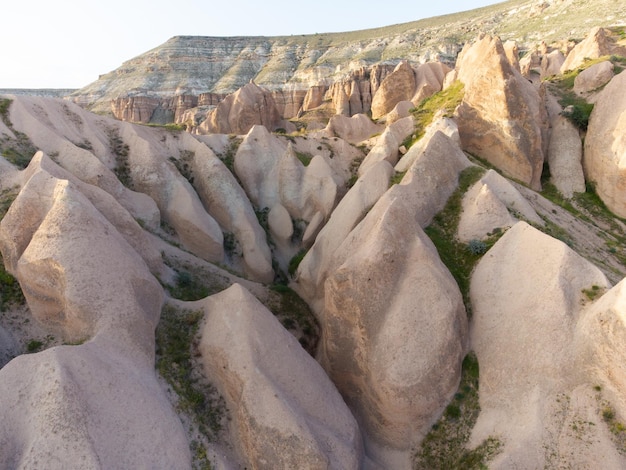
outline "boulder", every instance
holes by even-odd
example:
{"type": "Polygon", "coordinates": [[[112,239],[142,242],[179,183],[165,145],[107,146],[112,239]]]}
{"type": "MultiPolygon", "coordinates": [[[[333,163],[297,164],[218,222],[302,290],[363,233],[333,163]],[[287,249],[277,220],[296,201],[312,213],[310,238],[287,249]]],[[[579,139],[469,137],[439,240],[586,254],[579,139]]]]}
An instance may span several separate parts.
{"type": "Polygon", "coordinates": [[[582,65],[586,60],[598,58],[607,55],[611,55],[626,56],[626,47],[618,44],[610,31],[600,27],[594,27],[583,41],[578,44],[570,51],[561,67],[561,73],[565,73],[566,71],[573,70],[582,65]]]}
{"type": "MultiPolygon", "coordinates": [[[[591,289],[593,285],[606,288],[609,284],[602,272],[561,242],[546,235],[523,222],[517,222],[480,260],[471,277],[470,292],[473,313],[471,329],[471,342],[479,363],[480,414],[472,432],[469,445],[472,449],[489,437],[497,437],[502,444],[500,452],[489,464],[491,468],[541,468],[556,465],[555,455],[562,466],[576,466],[587,460],[586,451],[568,425],[584,419],[584,435],[594,451],[611,447],[609,434],[601,423],[591,385],[585,385],[586,378],[575,360],[574,333],[577,319],[584,305],[582,289],[591,289]]],[[[614,464],[606,466],[618,453],[614,447],[611,452],[595,456],[603,461],[602,468],[618,468],[614,464]]]]}
{"type": "Polygon", "coordinates": [[[508,175],[530,185],[535,190],[540,189],[540,180],[544,158],[544,143],[542,135],[547,128],[547,116],[543,102],[536,88],[513,67],[508,60],[501,42],[497,37],[483,35],[476,41],[465,46],[457,61],[458,79],[465,85],[463,102],[457,109],[457,121],[463,149],[488,161],[508,175]]]}
{"type": "Polygon", "coordinates": [[[335,251],[325,284],[324,314],[321,322],[322,338],[318,353],[320,362],[340,391],[362,427],[367,456],[383,468],[411,468],[414,446],[419,443],[458,387],[461,362],[466,350],[467,320],[460,291],[450,273],[441,261],[433,244],[420,227],[411,201],[391,191],[381,198],[363,220],[335,251]]]}
{"type": "Polygon", "coordinates": [[[378,139],[359,167],[358,174],[360,176],[364,175],[371,167],[378,162],[383,161],[389,162],[392,166],[396,164],[400,155],[399,151],[399,147],[402,141],[399,141],[392,130],[388,127],[378,139]]]}
{"type": "Polygon", "coordinates": [[[583,172],[582,161],[583,148],[578,129],[564,116],[559,116],[553,121],[548,150],[548,160],[550,171],[550,180],[565,198],[569,198],[573,197],[574,193],[585,191],[585,180],[583,172]]]}
{"type": "Polygon", "coordinates": [[[401,101],[395,105],[395,107],[387,114],[386,121],[388,125],[406,117],[410,116],[410,110],[416,106],[410,101],[401,101]]]}
{"type": "Polygon", "coordinates": [[[576,77],[574,81],[574,93],[582,95],[594,91],[607,84],[614,77],[614,66],[612,62],[608,61],[602,61],[584,70],[579,74],[576,77]]]}
{"type": "Polygon", "coordinates": [[[288,242],[294,232],[293,223],[288,211],[280,204],[275,204],[268,213],[268,224],[270,232],[275,241],[284,243],[288,242]]]}
{"type": "Polygon", "coordinates": [[[609,83],[599,94],[589,120],[589,124],[584,146],[583,166],[588,181],[595,183],[597,193],[610,210],[620,217],[626,217],[626,174],[624,170],[626,154],[626,95],[622,92],[626,86],[626,74],[620,73],[613,78],[609,83]]]}
{"type": "Polygon", "coordinates": [[[246,134],[256,125],[261,125],[272,131],[279,126],[281,118],[271,92],[260,87],[254,83],[250,82],[220,102],[213,110],[209,111],[205,120],[198,128],[201,133],[246,134]]]}
{"type": "Polygon", "coordinates": [[[482,240],[496,229],[506,229],[514,225],[520,217],[539,226],[543,226],[544,222],[537,214],[530,204],[510,182],[493,170],[489,170],[463,195],[461,218],[460,216],[457,232],[458,240],[467,243],[474,239],[482,240]]]}
{"type": "Polygon", "coordinates": [[[362,456],[361,436],[356,422],[335,387],[315,360],[302,348],[298,342],[258,300],[239,284],[235,284],[226,290],[203,300],[201,305],[206,315],[200,343],[201,359],[207,375],[216,381],[232,413],[232,440],[248,468],[355,469],[361,468],[362,456]]]}

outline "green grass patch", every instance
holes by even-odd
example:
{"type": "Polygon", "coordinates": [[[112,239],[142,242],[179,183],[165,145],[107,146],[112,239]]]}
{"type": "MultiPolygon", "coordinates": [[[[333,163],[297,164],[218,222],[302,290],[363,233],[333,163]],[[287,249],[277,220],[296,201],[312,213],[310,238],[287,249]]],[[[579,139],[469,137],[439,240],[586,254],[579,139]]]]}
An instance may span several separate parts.
{"type": "Polygon", "coordinates": [[[406,173],[406,171],[402,172],[400,172],[396,171],[392,177],[391,177],[389,185],[390,187],[396,184],[400,184],[406,173]]]}
{"type": "Polygon", "coordinates": [[[465,448],[480,411],[478,395],[479,383],[479,365],[475,355],[471,353],[464,358],[462,366],[462,376],[458,391],[438,421],[431,429],[424,439],[420,449],[415,456],[415,469],[423,470],[473,469],[485,469],[488,461],[500,452],[501,444],[496,437],[489,437],[473,450],[465,448]]]}
{"type": "Polygon", "coordinates": [[[311,154],[302,152],[295,151],[296,156],[298,159],[305,167],[309,165],[313,157],[311,154]]]}
{"type": "Polygon", "coordinates": [[[30,139],[27,135],[14,129],[9,116],[9,111],[12,99],[0,99],[0,117],[5,125],[9,128],[15,137],[14,138],[3,134],[0,138],[0,154],[8,161],[22,170],[27,167],[32,157],[37,151],[30,139]]]}
{"type": "Polygon", "coordinates": [[[156,331],[156,368],[161,376],[167,381],[178,396],[177,406],[179,410],[191,417],[198,426],[199,431],[211,441],[215,441],[222,427],[222,422],[226,415],[226,404],[214,387],[193,372],[192,356],[195,352],[196,337],[203,312],[176,309],[173,305],[166,304],[163,308],[159,324],[156,331]]]}
{"type": "Polygon", "coordinates": [[[200,277],[188,271],[179,271],[177,274],[176,283],[173,285],[169,284],[165,286],[171,297],[185,301],[195,301],[206,297],[211,294],[211,292],[206,284],[200,278],[200,277]]]}
{"type": "MultiPolygon", "coordinates": [[[[483,254],[474,252],[465,244],[460,242],[456,237],[457,230],[462,210],[462,199],[465,192],[486,172],[483,168],[476,166],[471,166],[462,171],[459,177],[459,184],[457,188],[448,200],[444,209],[435,216],[432,223],[424,230],[435,245],[442,261],[448,268],[455,279],[462,293],[468,316],[471,316],[471,306],[469,300],[469,288],[471,273],[474,266],[483,254]]],[[[498,232],[485,241],[486,249],[490,248],[502,233],[498,232]]]]}
{"type": "Polygon", "coordinates": [[[416,141],[423,137],[426,127],[431,124],[436,113],[442,109],[444,112],[444,116],[452,116],[457,106],[461,104],[464,96],[464,86],[462,82],[456,81],[447,88],[425,99],[415,108],[410,111],[415,119],[416,124],[415,139],[411,139],[403,142],[407,149],[416,141]]]}
{"type": "Polygon", "coordinates": [[[592,285],[592,287],[588,289],[583,289],[582,292],[591,302],[600,296],[601,296],[604,290],[599,286],[597,285],[592,285]]]}
{"type": "Polygon", "coordinates": [[[295,274],[298,267],[308,250],[304,249],[300,249],[297,254],[292,257],[289,263],[288,267],[288,271],[291,276],[295,274]]]}
{"type": "Polygon", "coordinates": [[[295,336],[306,351],[314,357],[319,339],[319,326],[308,305],[299,297],[297,293],[287,286],[283,284],[273,284],[270,288],[268,300],[264,303],[269,310],[274,314],[284,327],[288,330],[295,336]]]}

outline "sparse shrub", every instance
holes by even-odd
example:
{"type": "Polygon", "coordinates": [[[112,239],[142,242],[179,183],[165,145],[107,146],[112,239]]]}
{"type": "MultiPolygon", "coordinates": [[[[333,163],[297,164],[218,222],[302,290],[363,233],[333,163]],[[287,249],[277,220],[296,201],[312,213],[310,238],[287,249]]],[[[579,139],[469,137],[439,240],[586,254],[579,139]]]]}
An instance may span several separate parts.
{"type": "Polygon", "coordinates": [[[301,152],[295,151],[296,156],[305,167],[308,166],[313,157],[312,156],[312,155],[308,153],[301,152]]]}
{"type": "Polygon", "coordinates": [[[467,247],[470,252],[475,255],[479,255],[483,254],[487,251],[487,247],[486,243],[480,240],[476,239],[471,239],[468,244],[467,247]]]}

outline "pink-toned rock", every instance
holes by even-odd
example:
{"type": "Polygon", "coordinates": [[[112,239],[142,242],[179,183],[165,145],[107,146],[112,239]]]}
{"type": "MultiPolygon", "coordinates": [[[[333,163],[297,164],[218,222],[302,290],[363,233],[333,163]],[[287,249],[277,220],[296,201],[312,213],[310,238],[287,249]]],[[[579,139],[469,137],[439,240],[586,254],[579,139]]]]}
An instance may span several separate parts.
{"type": "Polygon", "coordinates": [[[242,286],[235,284],[226,290],[202,301],[201,306],[207,314],[200,344],[204,367],[208,376],[218,383],[233,417],[231,441],[235,446],[248,468],[355,469],[361,468],[362,456],[361,436],[356,422],[334,386],[319,365],[281,325],[272,314],[242,286]]]}
{"type": "Polygon", "coordinates": [[[538,226],[546,225],[529,203],[510,182],[493,170],[489,170],[465,193],[462,203],[462,211],[457,230],[458,240],[467,243],[474,239],[482,240],[496,229],[506,229],[514,225],[518,220],[518,216],[538,226]]]}
{"type": "Polygon", "coordinates": [[[542,80],[546,78],[551,76],[558,75],[565,60],[565,56],[563,54],[560,50],[554,50],[547,54],[542,56],[541,61],[541,68],[540,77],[542,80]]]}
{"type": "Polygon", "coordinates": [[[593,65],[577,75],[574,81],[574,92],[578,94],[585,94],[593,91],[607,84],[614,77],[614,66],[612,62],[608,61],[604,61],[593,65]]]}
{"type": "Polygon", "coordinates": [[[508,175],[530,185],[534,189],[540,189],[540,180],[544,158],[544,143],[542,135],[547,128],[547,115],[543,102],[534,86],[517,71],[509,62],[501,42],[497,37],[483,35],[476,41],[465,46],[457,61],[458,79],[465,85],[463,102],[457,109],[457,121],[463,149],[487,160],[508,175]]]}
{"type": "Polygon", "coordinates": [[[452,69],[440,62],[429,62],[424,64],[419,65],[415,71],[415,93],[411,100],[416,107],[421,101],[437,92],[441,91],[443,83],[447,73],[452,69]]]}
{"type": "Polygon", "coordinates": [[[626,95],[623,91],[626,86],[626,74],[620,73],[613,78],[609,83],[599,94],[589,120],[589,124],[584,146],[583,164],[587,180],[595,183],[597,193],[611,211],[621,217],[626,217],[626,114],[626,95]]]}
{"type": "Polygon", "coordinates": [[[355,144],[367,139],[383,130],[383,126],[376,124],[367,116],[363,114],[357,114],[351,117],[340,115],[333,116],[327,125],[327,129],[331,135],[336,135],[342,139],[355,144]]]}
{"type": "Polygon", "coordinates": [[[198,128],[202,133],[247,134],[254,125],[263,125],[271,131],[278,127],[281,119],[271,93],[251,82],[243,87],[233,94],[229,95],[213,110],[209,112],[206,119],[198,128]]]}
{"type": "Polygon", "coordinates": [[[288,211],[280,204],[275,204],[270,210],[268,214],[268,225],[271,233],[274,240],[284,243],[288,241],[293,234],[293,223],[288,211]]]}
{"type": "Polygon", "coordinates": [[[387,114],[386,121],[387,124],[391,124],[399,120],[410,116],[410,110],[416,106],[410,101],[401,101],[387,114]]]}
{"type": "Polygon", "coordinates": [[[503,43],[503,47],[507,58],[512,67],[521,73],[520,65],[519,60],[519,50],[518,46],[516,42],[511,40],[508,40],[503,43]]]}
{"type": "MultiPolygon", "coordinates": [[[[323,302],[323,287],[327,274],[328,267],[333,261],[335,252],[338,247],[383,193],[387,191],[393,170],[389,163],[382,161],[373,166],[367,173],[358,179],[354,185],[343,198],[332,213],[329,220],[318,235],[313,245],[298,267],[294,288],[310,304],[323,302]]],[[[313,308],[314,312],[319,312],[320,309],[313,308]]]]}
{"type": "Polygon", "coordinates": [[[403,61],[397,65],[393,72],[385,77],[379,88],[373,96],[372,105],[372,119],[378,119],[390,112],[400,101],[411,101],[415,94],[416,86],[416,79],[415,72],[408,61],[403,61]]]}
{"type": "Polygon", "coordinates": [[[35,171],[0,224],[0,245],[7,269],[19,279],[33,317],[50,332],[72,342],[88,340],[84,344],[51,348],[39,353],[19,356],[0,370],[0,406],[2,463],[9,468],[35,468],[45,462],[46,468],[126,468],[189,468],[191,461],[188,443],[182,426],[156,379],[154,368],[154,333],[163,299],[163,290],[142,259],[111,224],[80,191],[75,183],[55,178],[43,171],[35,171]]]}
{"type": "Polygon", "coordinates": [[[589,33],[587,37],[570,51],[561,67],[561,72],[563,73],[569,70],[573,70],[580,66],[588,59],[595,59],[607,55],[615,55],[626,56],[626,47],[618,45],[612,34],[609,30],[599,27],[595,27],[589,33]]]}
{"type": "Polygon", "coordinates": [[[208,147],[201,145],[196,145],[191,162],[194,179],[194,186],[205,208],[225,231],[233,234],[241,247],[241,253],[243,260],[243,270],[247,277],[258,282],[269,283],[274,279],[274,273],[272,267],[271,252],[266,240],[265,232],[259,223],[252,206],[244,191],[238,183],[234,176],[208,147]]]}
{"type": "Polygon", "coordinates": [[[382,468],[411,468],[414,447],[423,437],[458,386],[461,361],[466,351],[467,321],[460,291],[450,273],[440,260],[435,247],[422,230],[415,216],[411,201],[390,191],[384,195],[335,252],[325,285],[325,299],[319,360],[357,417],[364,435],[366,454],[382,468]]]}
{"type": "Polygon", "coordinates": [[[548,152],[548,161],[550,169],[550,180],[561,193],[564,197],[569,198],[573,197],[574,193],[585,191],[585,181],[582,164],[582,160],[583,148],[578,129],[564,116],[559,116],[552,122],[552,127],[548,152]]]}
{"type": "Polygon", "coordinates": [[[395,166],[395,170],[399,172],[403,172],[407,171],[419,156],[422,155],[435,133],[440,132],[451,138],[460,148],[460,138],[457,125],[452,119],[436,115],[430,125],[426,128],[424,136],[418,141],[413,144],[395,166]]]}
{"type": "Polygon", "coordinates": [[[608,282],[601,271],[561,242],[544,234],[523,222],[518,222],[484,255],[472,274],[470,292],[473,313],[471,329],[471,343],[480,365],[480,413],[469,444],[472,449],[491,436],[497,436],[502,444],[500,452],[489,464],[491,468],[541,468],[552,465],[556,454],[563,465],[578,466],[581,461],[594,468],[587,452],[568,426],[576,420],[576,415],[585,417],[585,434],[594,450],[594,458],[603,460],[602,468],[619,468],[616,462],[624,462],[610,442],[609,432],[602,425],[593,391],[575,358],[574,330],[584,304],[582,289],[591,289],[593,285],[606,289],[608,282]]]}

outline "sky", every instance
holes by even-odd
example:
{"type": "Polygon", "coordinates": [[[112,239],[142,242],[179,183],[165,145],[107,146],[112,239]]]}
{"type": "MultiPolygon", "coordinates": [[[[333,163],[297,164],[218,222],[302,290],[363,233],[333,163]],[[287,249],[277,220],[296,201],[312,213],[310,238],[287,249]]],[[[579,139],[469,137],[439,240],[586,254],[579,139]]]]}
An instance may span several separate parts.
{"type": "Polygon", "coordinates": [[[492,0],[435,1],[401,0],[361,0],[357,2],[344,0],[317,0],[312,2],[268,0],[66,0],[60,2],[46,0],[6,1],[0,9],[0,88],[80,88],[96,80],[98,76],[116,69],[125,61],[162,44],[170,38],[179,35],[218,36],[265,36],[292,35],[351,31],[386,26],[480,7],[500,2],[492,0]]]}

